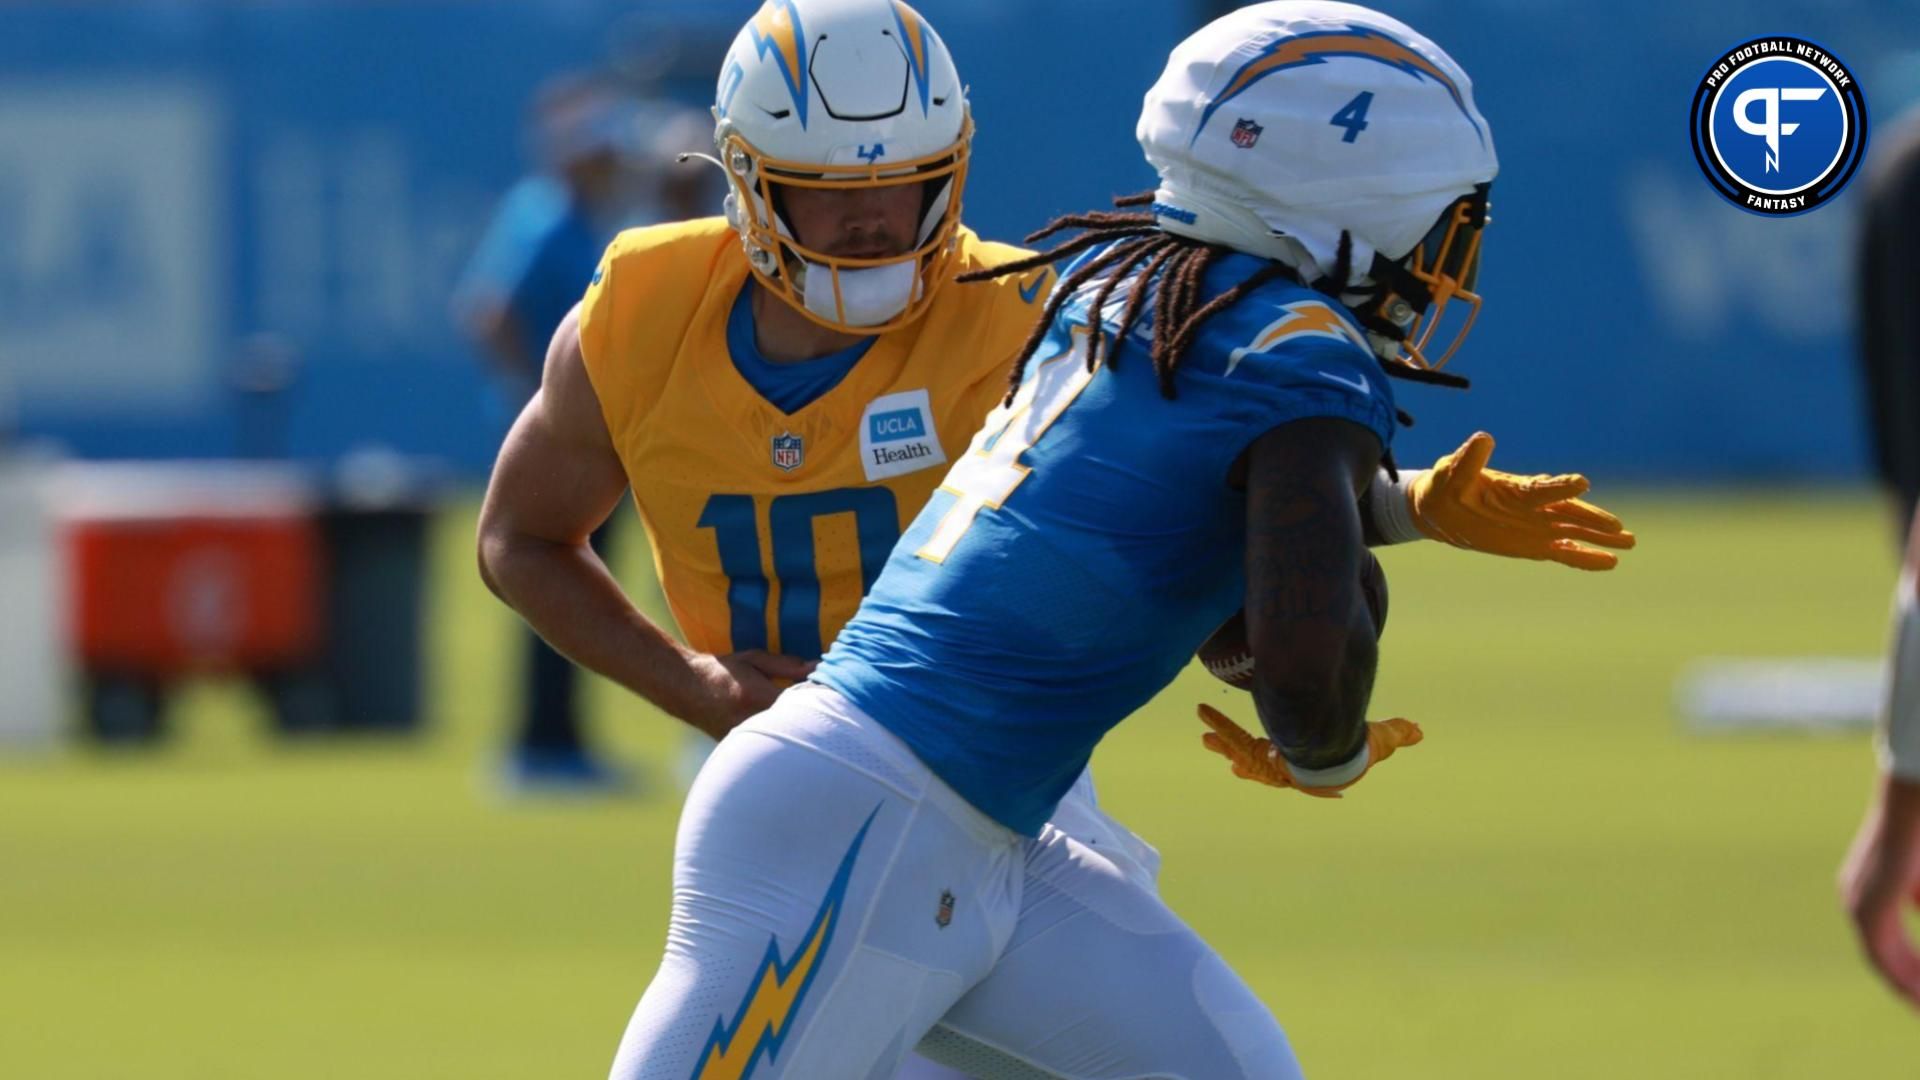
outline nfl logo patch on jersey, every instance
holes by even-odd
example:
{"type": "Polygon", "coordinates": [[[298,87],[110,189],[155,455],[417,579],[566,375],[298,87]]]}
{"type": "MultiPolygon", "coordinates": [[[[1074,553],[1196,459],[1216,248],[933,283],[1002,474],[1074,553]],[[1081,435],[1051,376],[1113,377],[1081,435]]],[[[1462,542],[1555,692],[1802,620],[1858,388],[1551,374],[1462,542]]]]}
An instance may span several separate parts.
{"type": "Polygon", "coordinates": [[[799,467],[804,461],[804,442],[802,437],[788,432],[773,437],[771,443],[772,462],[778,468],[784,471],[791,471],[799,467]]]}
{"type": "Polygon", "coordinates": [[[1230,135],[1232,141],[1238,148],[1249,149],[1255,146],[1264,130],[1262,126],[1249,119],[1239,119],[1230,135]]]}

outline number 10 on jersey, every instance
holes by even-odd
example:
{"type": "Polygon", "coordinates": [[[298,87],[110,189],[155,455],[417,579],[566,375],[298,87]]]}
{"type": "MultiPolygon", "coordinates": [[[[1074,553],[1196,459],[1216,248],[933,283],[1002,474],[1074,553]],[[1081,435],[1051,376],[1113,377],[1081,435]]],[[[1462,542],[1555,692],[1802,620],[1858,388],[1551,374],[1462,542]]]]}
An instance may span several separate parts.
{"type": "MultiPolygon", "coordinates": [[[[900,533],[895,494],[886,487],[866,487],[777,496],[767,503],[772,572],[780,587],[776,616],[780,653],[806,659],[818,658],[823,650],[821,623],[821,574],[816,562],[815,525],[821,517],[852,515],[857,531],[861,572],[860,596],[870,589],[900,533]]],[[[697,526],[714,531],[722,570],[727,578],[732,650],[769,649],[767,616],[771,591],[763,560],[754,499],[751,495],[715,494],[707,501],[697,526]]]]}

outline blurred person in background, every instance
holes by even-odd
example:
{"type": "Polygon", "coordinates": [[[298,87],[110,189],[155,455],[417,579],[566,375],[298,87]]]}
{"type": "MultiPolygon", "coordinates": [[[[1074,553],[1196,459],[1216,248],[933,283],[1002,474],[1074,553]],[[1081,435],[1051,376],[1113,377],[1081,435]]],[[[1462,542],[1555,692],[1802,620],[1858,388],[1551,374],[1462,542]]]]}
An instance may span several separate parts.
{"type": "Polygon", "coordinates": [[[1915,252],[1920,240],[1920,108],[1913,108],[1875,138],[1865,177],[1856,271],[1860,359],[1874,465],[1881,482],[1895,500],[1897,530],[1911,520],[1920,501],[1920,302],[1920,253],[1915,252]]]}
{"type": "Polygon", "coordinates": [[[1920,957],[1905,927],[1904,914],[1920,888],[1920,591],[1920,514],[1920,320],[1920,184],[1920,109],[1911,109],[1877,140],[1866,178],[1857,270],[1861,359],[1875,467],[1903,522],[1910,522],[1904,564],[1896,586],[1886,696],[1878,744],[1880,767],[1874,795],[1840,873],[1841,896],[1869,962],[1899,996],[1920,1008],[1920,957]]]}
{"type": "MultiPolygon", "coordinates": [[[[482,242],[469,263],[455,299],[455,319],[488,360],[499,404],[509,417],[518,413],[537,390],[547,341],[586,288],[603,249],[622,227],[709,214],[717,202],[716,185],[696,171],[664,168],[675,153],[706,144],[705,119],[696,109],[638,98],[592,76],[568,75],[550,81],[538,91],[530,115],[530,136],[540,167],[504,195],[482,242]]],[[[611,793],[627,787],[627,779],[592,750],[583,730],[575,666],[529,630],[519,715],[505,761],[504,778],[511,791],[578,794],[611,793]]],[[[593,548],[605,553],[612,517],[593,533],[593,548]]]]}

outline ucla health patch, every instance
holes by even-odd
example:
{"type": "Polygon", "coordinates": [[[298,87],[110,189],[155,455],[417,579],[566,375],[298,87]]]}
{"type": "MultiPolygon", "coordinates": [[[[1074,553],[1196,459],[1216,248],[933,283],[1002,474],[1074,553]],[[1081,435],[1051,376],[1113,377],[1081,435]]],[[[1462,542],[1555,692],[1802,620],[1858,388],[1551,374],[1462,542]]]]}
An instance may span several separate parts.
{"type": "Polygon", "coordinates": [[[1787,217],[1814,209],[1837,195],[1854,175],[1867,147],[1867,111],[1864,95],[1851,70],[1840,59],[1812,41],[1791,37],[1767,37],[1744,42],[1724,52],[1709,68],[1696,91],[1691,118],[1693,149],[1705,177],[1720,195],[1751,213],[1787,217]]]}
{"type": "Polygon", "coordinates": [[[945,464],[947,460],[934,427],[928,392],[922,389],[882,396],[871,401],[862,417],[860,431],[862,460],[867,480],[874,481],[945,464]]]}

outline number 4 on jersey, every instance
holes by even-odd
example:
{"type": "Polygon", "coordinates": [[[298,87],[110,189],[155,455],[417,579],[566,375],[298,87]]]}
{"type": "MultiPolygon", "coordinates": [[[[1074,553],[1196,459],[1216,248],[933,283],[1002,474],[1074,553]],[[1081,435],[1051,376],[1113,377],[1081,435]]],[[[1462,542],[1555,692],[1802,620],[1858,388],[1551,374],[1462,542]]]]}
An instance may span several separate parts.
{"type": "Polygon", "coordinates": [[[1355,142],[1359,134],[1369,126],[1366,118],[1375,94],[1369,90],[1359,94],[1340,110],[1334,114],[1330,121],[1330,125],[1346,128],[1346,133],[1341,140],[1347,143],[1355,142]]]}
{"type": "Polygon", "coordinates": [[[999,509],[1032,469],[1020,460],[1094,378],[1086,363],[1088,337],[1083,327],[1073,331],[1073,348],[1039,362],[1010,404],[1004,404],[993,412],[943,482],[940,489],[957,497],[916,556],[938,563],[944,561],[983,508],[999,509]]]}

